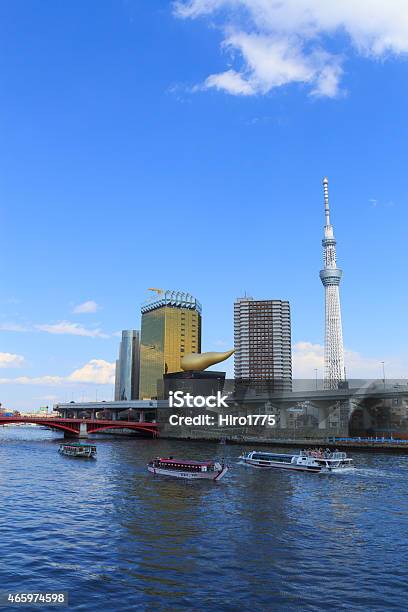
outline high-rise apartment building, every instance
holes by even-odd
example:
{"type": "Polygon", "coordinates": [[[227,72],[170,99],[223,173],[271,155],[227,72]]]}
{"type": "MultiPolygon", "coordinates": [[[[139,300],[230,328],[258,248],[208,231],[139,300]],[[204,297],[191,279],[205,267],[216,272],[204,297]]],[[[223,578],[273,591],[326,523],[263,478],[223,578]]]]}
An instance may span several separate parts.
{"type": "Polygon", "coordinates": [[[139,399],[139,381],[140,359],[140,335],[138,330],[124,330],[122,333],[122,339],[120,343],[119,354],[119,358],[116,362],[115,383],[115,401],[130,400],[135,400],[139,399]]]}
{"type": "Polygon", "coordinates": [[[234,362],[235,380],[249,383],[256,388],[274,391],[285,390],[291,390],[292,386],[291,329],[290,306],[288,301],[276,300],[255,300],[251,297],[237,298],[234,307],[234,341],[235,351],[234,362]]]}
{"type": "Polygon", "coordinates": [[[158,386],[162,384],[163,374],[181,371],[181,358],[187,353],[201,353],[201,305],[191,294],[175,291],[155,290],[157,295],[154,299],[147,302],[142,306],[140,388],[140,399],[153,399],[159,396],[158,386]]]}

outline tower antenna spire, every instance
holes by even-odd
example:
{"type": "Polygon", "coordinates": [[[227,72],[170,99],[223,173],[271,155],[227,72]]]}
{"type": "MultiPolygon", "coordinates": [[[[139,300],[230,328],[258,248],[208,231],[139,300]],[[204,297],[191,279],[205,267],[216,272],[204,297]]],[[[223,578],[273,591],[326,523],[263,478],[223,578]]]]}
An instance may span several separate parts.
{"type": "Polygon", "coordinates": [[[324,176],[323,182],[324,198],[325,210],[326,226],[330,225],[330,212],[329,205],[328,184],[328,178],[324,176]]]}

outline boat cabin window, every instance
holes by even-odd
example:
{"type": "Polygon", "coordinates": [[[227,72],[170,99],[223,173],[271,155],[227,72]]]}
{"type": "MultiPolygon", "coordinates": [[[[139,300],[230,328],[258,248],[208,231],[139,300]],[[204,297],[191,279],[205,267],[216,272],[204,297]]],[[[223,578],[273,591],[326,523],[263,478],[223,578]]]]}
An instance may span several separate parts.
{"type": "Polygon", "coordinates": [[[167,462],[163,460],[157,459],[155,463],[157,467],[162,467],[168,469],[179,470],[191,472],[197,472],[206,471],[212,468],[210,466],[199,464],[188,464],[172,462],[167,462]]]}
{"type": "Polygon", "coordinates": [[[291,463],[292,459],[292,455],[266,454],[256,453],[252,455],[252,459],[259,461],[264,461],[270,463],[268,462],[274,461],[284,463],[291,463]]]}

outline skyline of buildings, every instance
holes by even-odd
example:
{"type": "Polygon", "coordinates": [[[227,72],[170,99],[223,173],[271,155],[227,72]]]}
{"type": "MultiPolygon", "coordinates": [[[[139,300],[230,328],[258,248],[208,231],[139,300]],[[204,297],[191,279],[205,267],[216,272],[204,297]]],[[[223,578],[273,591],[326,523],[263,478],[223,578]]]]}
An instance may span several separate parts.
{"type": "MultiPolygon", "coordinates": [[[[115,381],[115,401],[159,398],[163,392],[161,385],[165,374],[181,372],[181,358],[187,353],[201,353],[202,307],[196,298],[185,292],[166,290],[155,290],[158,295],[141,306],[142,318],[141,332],[134,330],[123,330],[119,350],[119,358],[116,362],[115,381]]],[[[253,384],[259,389],[274,391],[287,391],[292,389],[292,358],[290,305],[287,300],[254,300],[251,296],[236,299],[234,306],[234,364],[236,380],[253,384]]]]}
{"type": "MultiPolygon", "coordinates": [[[[163,395],[163,375],[181,372],[181,359],[187,353],[201,353],[202,307],[196,298],[185,292],[154,289],[158,295],[141,306],[142,319],[141,332],[134,330],[123,330],[119,350],[119,358],[116,362],[114,401],[158,399],[163,395]]],[[[276,391],[287,391],[292,389],[292,358],[290,305],[287,300],[254,300],[251,296],[236,299],[234,306],[234,364],[236,380],[252,384],[261,390],[276,391]]]]}
{"type": "MultiPolygon", "coordinates": [[[[154,399],[161,397],[160,385],[165,374],[181,372],[181,359],[187,353],[201,353],[202,309],[199,301],[189,293],[173,290],[149,289],[156,294],[141,306],[141,331],[123,330],[115,378],[115,400],[154,399]]],[[[287,391],[292,389],[292,367],[291,314],[289,300],[270,299],[256,300],[252,297],[246,296],[234,301],[234,378],[238,381],[248,381],[258,388],[271,391],[287,391]]],[[[323,180],[325,215],[324,237],[322,241],[324,266],[319,275],[325,290],[324,385],[326,389],[336,389],[346,380],[339,288],[342,272],[337,266],[335,237],[331,223],[328,192],[328,180],[326,176],[323,180]]]]}

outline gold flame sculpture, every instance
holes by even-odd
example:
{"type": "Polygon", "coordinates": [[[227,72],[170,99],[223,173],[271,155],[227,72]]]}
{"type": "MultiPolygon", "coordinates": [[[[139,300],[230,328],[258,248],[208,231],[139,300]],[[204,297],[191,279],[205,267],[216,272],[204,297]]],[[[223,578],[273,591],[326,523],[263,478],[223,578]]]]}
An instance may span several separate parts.
{"type": "Polygon", "coordinates": [[[198,354],[191,353],[184,356],[181,360],[181,366],[182,370],[186,371],[195,370],[204,370],[210,366],[221,362],[227,359],[234,353],[235,349],[225,352],[209,352],[198,354]]]}

